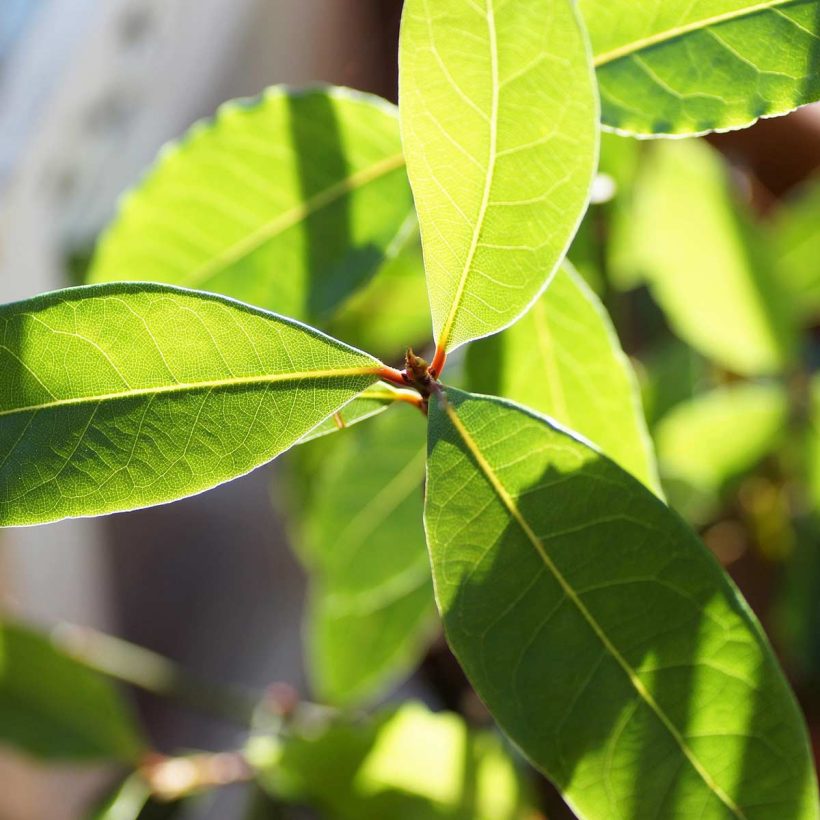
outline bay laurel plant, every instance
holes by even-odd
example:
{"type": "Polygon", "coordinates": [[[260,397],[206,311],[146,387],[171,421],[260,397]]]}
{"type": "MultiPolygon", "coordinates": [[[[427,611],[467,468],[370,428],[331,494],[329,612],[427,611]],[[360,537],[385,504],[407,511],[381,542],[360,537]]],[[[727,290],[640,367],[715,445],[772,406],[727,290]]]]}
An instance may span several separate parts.
{"type": "MultiPolygon", "coordinates": [[[[436,631],[435,602],[449,645],[478,695],[516,749],[555,784],[579,818],[817,818],[817,785],[803,718],[759,623],[712,555],[664,500],[632,373],[603,306],[565,257],[590,201],[602,127],[633,137],[689,136],[748,125],[820,98],[820,2],[728,0],[406,0],[401,28],[399,105],[340,88],[271,89],[256,100],[230,103],[163,154],[102,239],[85,285],[0,307],[0,526],[24,526],[164,504],[218,486],[292,450],[285,472],[287,504],[299,506],[293,535],[312,578],[307,649],[319,698],[340,707],[370,703],[414,668],[436,631]],[[400,342],[422,351],[431,313],[434,344],[426,358],[408,349],[402,364],[382,362],[400,342]],[[415,285],[422,260],[429,302],[415,285]]],[[[246,760],[279,795],[300,789],[344,817],[385,817],[348,795],[349,780],[318,793],[287,770],[300,753],[254,743],[246,760]]],[[[429,729],[429,756],[459,746],[459,729],[413,705],[379,720],[397,756],[408,755],[407,720],[429,729]]],[[[143,743],[116,724],[90,747],[133,762],[143,743]]],[[[519,817],[520,805],[477,802],[465,813],[412,816],[519,817]]],[[[31,751],[34,736],[21,716],[2,736],[31,751]]],[[[72,711],[77,734],[99,719],[86,708],[72,711]]],[[[486,736],[481,759],[508,754],[486,736]]],[[[675,288],[698,276],[678,263],[675,288]]],[[[8,645],[32,640],[9,631],[8,645]]]]}

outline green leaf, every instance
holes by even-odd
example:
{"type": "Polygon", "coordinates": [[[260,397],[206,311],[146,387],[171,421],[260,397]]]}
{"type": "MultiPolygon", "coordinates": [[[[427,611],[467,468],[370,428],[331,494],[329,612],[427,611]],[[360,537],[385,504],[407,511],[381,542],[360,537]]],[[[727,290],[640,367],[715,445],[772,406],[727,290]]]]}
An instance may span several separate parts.
{"type": "Polygon", "coordinates": [[[818,66],[820,31],[820,3],[813,0],[651,0],[638,4],[631,0],[580,0],[594,51],[602,105],[602,122],[607,126],[638,135],[668,134],[687,135],[745,127],[761,117],[779,116],[801,105],[820,99],[820,72],[818,66]]]}
{"type": "Polygon", "coordinates": [[[423,260],[417,224],[412,224],[413,229],[394,258],[385,263],[368,285],[351,297],[337,312],[328,326],[328,332],[352,345],[371,352],[388,362],[403,356],[408,346],[420,349],[430,340],[430,313],[427,298],[423,260]]]}
{"type": "Polygon", "coordinates": [[[707,362],[690,347],[671,335],[651,349],[642,357],[641,364],[643,402],[647,422],[651,428],[675,406],[692,398],[709,384],[709,368],[707,362]]]}
{"type": "Polygon", "coordinates": [[[380,382],[361,393],[354,399],[337,412],[313,429],[300,440],[300,444],[335,433],[378,415],[397,402],[404,402],[415,403],[419,397],[415,391],[405,390],[400,390],[385,382],[380,382]]]}
{"type": "Polygon", "coordinates": [[[424,418],[416,409],[399,407],[342,437],[315,445],[321,447],[320,454],[308,454],[319,466],[311,476],[309,493],[302,493],[296,508],[299,522],[296,538],[299,552],[311,572],[307,622],[307,648],[313,685],[322,700],[346,705],[376,698],[415,668],[427,648],[436,620],[429,566],[422,527],[424,462],[424,418]]]}
{"type": "Polygon", "coordinates": [[[726,482],[751,468],[773,449],[782,434],[788,418],[787,396],[782,386],[775,384],[737,383],[702,395],[676,407],[662,419],[655,431],[658,452],[664,475],[681,480],[700,490],[719,490],[726,482]]]}
{"type": "Polygon", "coordinates": [[[585,210],[597,157],[597,99],[587,46],[571,0],[406,0],[400,46],[400,105],[405,155],[419,217],[435,333],[440,350],[449,351],[470,340],[496,332],[515,321],[545,287],[566,252],[585,210]]]}
{"type": "Polygon", "coordinates": [[[115,760],[135,764],[145,749],[142,738],[118,693],[106,679],[57,650],[47,638],[19,625],[5,623],[0,626],[0,741],[37,758],[70,761],[115,760]]]}
{"type": "Polygon", "coordinates": [[[547,291],[521,320],[503,333],[470,345],[467,362],[469,386],[475,391],[510,398],[547,415],[588,438],[625,469],[657,493],[660,487],[651,443],[644,419],[634,375],[603,305],[573,269],[565,264],[556,275],[547,291]]]}
{"type": "Polygon", "coordinates": [[[243,474],[278,455],[376,381],[380,365],[375,359],[298,323],[215,296],[154,285],[125,284],[72,289],[1,307],[0,384],[0,525],[23,525],[144,507],[194,494],[243,474]]]}
{"type": "Polygon", "coordinates": [[[796,338],[787,291],[772,275],[767,246],[759,232],[753,230],[746,215],[732,196],[725,170],[717,154],[704,141],[661,142],[654,145],[636,191],[633,235],[640,243],[636,249],[653,292],[676,332],[696,349],[731,370],[750,375],[773,373],[782,369],[794,353],[796,338]]]}
{"type": "Polygon", "coordinates": [[[449,642],[477,691],[510,738],[558,785],[579,816],[610,818],[664,817],[817,818],[818,810],[814,772],[801,715],[757,621],[708,551],[673,512],[612,462],[543,417],[504,401],[447,390],[448,403],[431,402],[427,496],[425,518],[437,597],[449,642]]]}
{"type": "Polygon", "coordinates": [[[102,239],[90,276],[90,282],[130,280],[159,282],[222,293],[296,318],[318,322],[368,279],[393,252],[392,245],[414,208],[407,181],[395,108],[381,99],[344,89],[318,88],[299,92],[276,86],[256,100],[228,103],[214,121],[197,124],[182,142],[164,150],[154,170],[125,201],[120,215],[102,239]]]}
{"type": "Polygon", "coordinates": [[[820,314],[820,232],[817,227],[820,222],[820,180],[814,180],[802,189],[798,196],[791,198],[776,212],[772,232],[772,241],[774,248],[775,278],[787,287],[793,298],[794,311],[807,320],[815,320],[820,314]]]}
{"type": "Polygon", "coordinates": [[[262,737],[252,739],[247,752],[252,765],[260,768],[266,788],[290,801],[310,802],[337,820],[501,820],[522,820],[533,816],[528,794],[498,737],[488,732],[472,732],[458,715],[446,713],[433,714],[420,704],[410,702],[367,721],[339,721],[319,731],[296,733],[279,744],[262,737]]]}

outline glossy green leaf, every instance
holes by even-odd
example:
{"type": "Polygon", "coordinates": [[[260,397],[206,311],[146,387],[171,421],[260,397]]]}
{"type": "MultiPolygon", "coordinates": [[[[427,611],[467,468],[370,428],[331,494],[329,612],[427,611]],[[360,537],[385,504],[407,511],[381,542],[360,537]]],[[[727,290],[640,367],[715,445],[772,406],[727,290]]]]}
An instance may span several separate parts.
{"type": "Polygon", "coordinates": [[[47,638],[19,625],[6,623],[0,626],[0,742],[38,758],[68,761],[114,760],[134,764],[145,750],[144,744],[128,710],[111,684],[104,678],[56,649],[47,638]]]}
{"type": "Polygon", "coordinates": [[[704,141],[662,142],[654,145],[636,191],[633,233],[638,242],[636,249],[652,290],[676,332],[694,348],[731,370],[746,374],[778,373],[793,354],[796,335],[786,289],[772,274],[767,248],[759,232],[754,231],[729,188],[726,172],[718,156],[704,141]]]}
{"type": "Polygon", "coordinates": [[[571,0],[406,0],[400,46],[400,105],[405,155],[419,217],[435,334],[440,348],[448,351],[470,340],[496,332],[516,320],[544,288],[566,252],[586,206],[597,157],[597,99],[587,46],[571,0]]]}
{"type": "Polygon", "coordinates": [[[318,457],[311,455],[319,466],[310,477],[310,492],[295,509],[301,525],[297,530],[298,550],[310,570],[311,583],[307,619],[307,647],[313,684],[322,701],[347,704],[373,699],[414,669],[425,651],[436,622],[429,565],[422,526],[424,460],[424,418],[416,408],[399,407],[338,439],[314,445],[323,448],[318,457]]]}
{"type": "Polygon", "coordinates": [[[124,284],[72,289],[1,307],[0,369],[5,374],[0,386],[0,525],[17,525],[138,508],[197,493],[245,473],[278,455],[376,381],[379,363],[371,357],[293,321],[211,295],[153,285],[124,284]]]}
{"type": "Polygon", "coordinates": [[[251,741],[247,756],[261,772],[264,784],[275,794],[292,801],[307,802],[324,810],[326,816],[341,820],[523,820],[533,816],[526,790],[498,737],[488,732],[472,732],[458,715],[446,713],[433,714],[420,704],[410,702],[367,721],[340,721],[319,731],[297,733],[280,743],[262,737],[251,741]]]}
{"type": "Polygon", "coordinates": [[[788,400],[784,388],[776,384],[737,383],[699,396],[676,407],[662,419],[655,431],[658,453],[664,475],[685,481],[697,489],[718,490],[729,480],[751,468],[776,445],[786,425],[788,417],[788,400]]]}
{"type": "Polygon", "coordinates": [[[557,784],[580,817],[625,818],[661,817],[744,818],[751,820],[818,817],[816,784],[806,733],[795,701],[757,622],[713,557],[675,514],[618,466],[543,417],[504,401],[447,390],[448,403],[431,403],[426,520],[437,597],[449,642],[478,693],[511,739],[557,784]]]}
{"type": "Polygon", "coordinates": [[[228,103],[213,121],[197,124],[182,142],[165,150],[148,178],[125,200],[120,215],[102,240],[89,277],[92,282],[131,280],[159,282],[221,293],[300,319],[320,321],[366,280],[393,251],[392,246],[413,209],[405,171],[395,107],[380,99],[344,89],[318,88],[297,92],[276,86],[256,100],[228,103]]]}
{"type": "Polygon", "coordinates": [[[801,105],[820,99],[820,3],[816,0],[648,0],[636,4],[633,0],[580,0],[591,38],[601,95],[603,124],[638,135],[691,134],[745,127],[760,117],[781,115],[801,105]]]}
{"type": "Polygon", "coordinates": [[[775,277],[787,287],[793,298],[794,310],[807,320],[816,320],[820,312],[820,223],[820,181],[815,180],[789,200],[776,212],[772,232],[772,240],[774,251],[775,277]]]}
{"type": "Polygon", "coordinates": [[[614,328],[602,304],[571,267],[563,265],[548,289],[520,321],[502,333],[471,345],[467,359],[468,383],[474,391],[513,399],[551,417],[589,439],[620,465],[654,491],[660,492],[652,445],[643,416],[640,399],[631,365],[622,351],[614,328]]]}

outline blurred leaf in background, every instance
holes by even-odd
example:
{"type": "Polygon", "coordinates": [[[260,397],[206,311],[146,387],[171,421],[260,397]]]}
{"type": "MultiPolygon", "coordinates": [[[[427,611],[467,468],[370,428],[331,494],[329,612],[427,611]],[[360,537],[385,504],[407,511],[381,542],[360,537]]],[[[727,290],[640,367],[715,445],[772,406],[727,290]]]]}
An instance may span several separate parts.
{"type": "Polygon", "coordinates": [[[0,741],[38,758],[57,761],[95,761],[110,760],[135,765],[146,750],[145,742],[132,717],[130,710],[110,681],[59,651],[48,638],[26,627],[12,623],[3,623],[0,627],[0,741]]]}
{"type": "Polygon", "coordinates": [[[797,348],[797,330],[793,319],[788,291],[774,274],[768,245],[760,231],[753,229],[750,217],[733,193],[724,164],[715,151],[702,141],[663,142],[653,145],[637,183],[633,214],[632,236],[636,243],[634,259],[676,333],[694,348],[733,372],[749,375],[778,373],[792,361],[797,348]]]}
{"type": "Polygon", "coordinates": [[[310,585],[306,623],[306,648],[313,685],[321,698],[332,703],[353,704],[379,697],[418,665],[437,626],[422,520],[424,467],[424,418],[415,408],[398,406],[368,423],[291,455],[289,487],[292,506],[292,540],[309,573],[310,585]]]}
{"type": "Polygon", "coordinates": [[[774,249],[775,276],[789,291],[793,299],[793,308],[800,318],[808,322],[820,319],[820,178],[804,184],[798,193],[791,197],[776,210],[772,230],[772,241],[774,249]]]}
{"type": "Polygon", "coordinates": [[[366,719],[340,721],[311,731],[309,727],[277,742],[262,738],[252,739],[248,747],[250,760],[260,769],[262,781],[273,794],[322,808],[328,815],[339,820],[524,820],[533,816],[529,795],[511,758],[497,735],[487,731],[473,731],[459,716],[449,713],[434,714],[421,704],[409,702],[366,719]]]}
{"type": "Polygon", "coordinates": [[[663,475],[685,481],[698,490],[718,491],[729,481],[749,471],[782,440],[788,416],[788,399],[785,389],[777,383],[735,383],[700,395],[675,407],[661,419],[654,431],[663,475]]]}

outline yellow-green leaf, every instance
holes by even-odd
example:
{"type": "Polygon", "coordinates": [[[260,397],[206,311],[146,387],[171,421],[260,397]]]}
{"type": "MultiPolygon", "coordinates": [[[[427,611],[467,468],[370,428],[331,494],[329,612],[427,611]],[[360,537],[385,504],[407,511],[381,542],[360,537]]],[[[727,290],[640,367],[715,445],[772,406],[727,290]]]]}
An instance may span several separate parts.
{"type": "Polygon", "coordinates": [[[400,46],[400,107],[405,155],[419,217],[435,335],[441,352],[504,328],[518,318],[545,287],[566,252],[585,209],[597,158],[598,103],[587,45],[572,0],[406,0],[400,46]]]}
{"type": "Polygon", "coordinates": [[[121,212],[102,239],[90,273],[89,282],[152,281],[221,293],[299,319],[320,322],[370,277],[394,251],[393,244],[414,209],[405,171],[395,107],[381,99],[345,89],[316,87],[302,92],[275,86],[256,100],[233,102],[222,107],[215,120],[197,124],[181,142],[165,149],[148,177],[125,199],[121,212]]]}
{"type": "Polygon", "coordinates": [[[245,473],[283,452],[379,379],[379,361],[299,323],[216,296],[155,285],[122,284],[78,288],[0,307],[0,480],[0,526],[29,524],[145,507],[197,493],[245,473]]]}
{"type": "Polygon", "coordinates": [[[646,426],[634,374],[604,307],[573,268],[564,264],[547,290],[521,320],[502,333],[470,345],[467,362],[469,385],[473,391],[510,398],[549,416],[592,441],[610,457],[655,492],[660,492],[652,445],[646,426]]]}
{"type": "Polygon", "coordinates": [[[781,115],[801,105],[820,99],[820,72],[817,67],[820,44],[820,3],[815,0],[598,0],[580,0],[593,46],[602,102],[602,118],[605,125],[639,135],[687,135],[745,127],[760,117],[781,115]]]}

